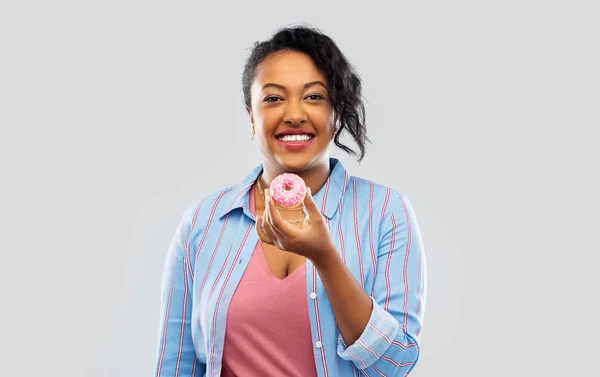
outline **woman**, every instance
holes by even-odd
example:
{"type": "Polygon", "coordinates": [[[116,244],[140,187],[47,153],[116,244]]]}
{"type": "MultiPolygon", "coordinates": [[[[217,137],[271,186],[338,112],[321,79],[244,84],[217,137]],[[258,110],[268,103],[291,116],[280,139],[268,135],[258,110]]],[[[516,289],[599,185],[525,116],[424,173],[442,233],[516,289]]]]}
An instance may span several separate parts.
{"type": "Polygon", "coordinates": [[[281,29],[270,40],[256,44],[247,61],[243,76],[243,89],[252,132],[262,153],[262,163],[238,184],[213,193],[189,208],[184,215],[171,244],[164,274],[162,316],[155,376],[357,376],[361,375],[404,376],[414,368],[419,356],[419,338],[424,313],[426,269],[422,242],[415,215],[408,199],[393,189],[349,175],[339,160],[329,157],[331,142],[362,160],[367,142],[360,80],[334,42],[319,31],[304,26],[281,29]],[[309,190],[303,201],[306,213],[278,207],[269,195],[268,187],[275,176],[292,172],[303,178],[309,190]],[[339,136],[347,131],[358,145],[359,153],[340,143],[339,136]]]}

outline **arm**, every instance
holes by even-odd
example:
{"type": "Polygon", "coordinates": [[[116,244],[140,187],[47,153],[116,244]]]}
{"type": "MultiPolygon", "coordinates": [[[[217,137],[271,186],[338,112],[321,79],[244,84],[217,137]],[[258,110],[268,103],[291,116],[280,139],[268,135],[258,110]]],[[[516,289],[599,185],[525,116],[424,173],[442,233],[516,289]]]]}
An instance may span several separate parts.
{"type": "Polygon", "coordinates": [[[155,377],[204,377],[206,367],[196,357],[191,331],[192,291],[192,286],[187,266],[189,255],[184,237],[184,227],[185,221],[182,221],[171,242],[164,269],[162,285],[161,317],[157,357],[155,367],[155,377]]]}
{"type": "MultiPolygon", "coordinates": [[[[343,339],[338,339],[338,355],[342,358],[353,362],[358,369],[363,369],[369,375],[406,376],[416,365],[420,353],[418,341],[424,314],[426,273],[424,250],[418,225],[412,206],[406,196],[397,193],[390,200],[389,208],[381,225],[381,232],[377,261],[377,274],[375,278],[371,309],[370,313],[364,299],[365,292],[357,293],[353,283],[346,285],[333,283],[334,273],[322,280],[330,280],[328,294],[337,318],[343,318],[342,311],[357,311],[350,316],[356,317],[356,321],[338,325],[343,339]],[[356,332],[365,319],[367,311],[369,315],[366,325],[355,342],[356,332]],[[341,329],[346,326],[345,335],[341,329]]],[[[338,271],[337,275],[344,280],[341,276],[345,274],[338,271]]]]}
{"type": "Polygon", "coordinates": [[[357,341],[367,325],[373,309],[373,303],[371,297],[366,293],[347,267],[344,263],[334,246],[330,245],[330,252],[323,252],[324,258],[314,260],[315,266],[320,276],[332,308],[341,335],[345,344],[353,344],[357,341]]]}

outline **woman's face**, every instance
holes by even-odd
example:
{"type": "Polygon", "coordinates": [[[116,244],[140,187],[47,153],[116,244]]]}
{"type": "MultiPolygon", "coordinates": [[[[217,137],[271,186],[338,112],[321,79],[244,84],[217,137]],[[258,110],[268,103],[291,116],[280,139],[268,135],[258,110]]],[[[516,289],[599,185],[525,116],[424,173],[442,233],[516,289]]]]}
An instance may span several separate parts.
{"type": "Polygon", "coordinates": [[[247,109],[252,123],[255,127],[257,141],[262,152],[268,163],[277,165],[274,167],[287,171],[301,171],[329,160],[329,147],[334,137],[333,116],[328,96],[327,83],[324,76],[320,73],[310,57],[304,53],[293,51],[278,51],[268,56],[257,68],[257,74],[251,88],[251,109],[247,109]]]}

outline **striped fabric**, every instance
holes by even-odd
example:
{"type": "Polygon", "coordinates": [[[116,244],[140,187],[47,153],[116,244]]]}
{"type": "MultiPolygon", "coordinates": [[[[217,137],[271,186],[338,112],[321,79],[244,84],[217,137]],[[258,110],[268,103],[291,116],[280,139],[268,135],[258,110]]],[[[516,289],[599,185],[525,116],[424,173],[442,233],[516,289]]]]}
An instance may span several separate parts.
{"type": "MultiPolygon", "coordinates": [[[[405,376],[414,368],[419,357],[419,340],[425,307],[426,287],[426,265],[423,245],[415,213],[407,197],[390,188],[349,175],[339,160],[330,157],[331,173],[326,183],[314,196],[331,231],[332,237],[346,265],[373,301],[373,310],[368,324],[359,339],[349,347],[345,344],[336,325],[333,312],[315,266],[308,259],[306,263],[307,298],[317,374],[321,377],[354,376],[405,376]]],[[[162,307],[155,377],[220,377],[227,312],[230,301],[259,239],[254,227],[255,219],[249,208],[249,190],[263,168],[260,164],[240,183],[210,195],[187,209],[171,242],[163,276],[162,307]]]]}

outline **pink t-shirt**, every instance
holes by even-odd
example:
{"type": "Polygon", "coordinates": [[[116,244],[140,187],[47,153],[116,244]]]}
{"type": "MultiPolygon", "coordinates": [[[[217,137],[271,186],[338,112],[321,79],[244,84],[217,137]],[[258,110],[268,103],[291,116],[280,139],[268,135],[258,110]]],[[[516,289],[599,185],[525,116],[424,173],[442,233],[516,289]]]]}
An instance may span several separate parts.
{"type": "MultiPolygon", "coordinates": [[[[301,266],[283,280],[273,276],[259,241],[256,246],[248,266],[234,294],[228,310],[223,355],[221,377],[260,377],[271,376],[308,377],[317,376],[312,343],[307,303],[305,266],[301,266]]],[[[254,187],[250,192],[250,210],[254,214],[254,187]]]]}

